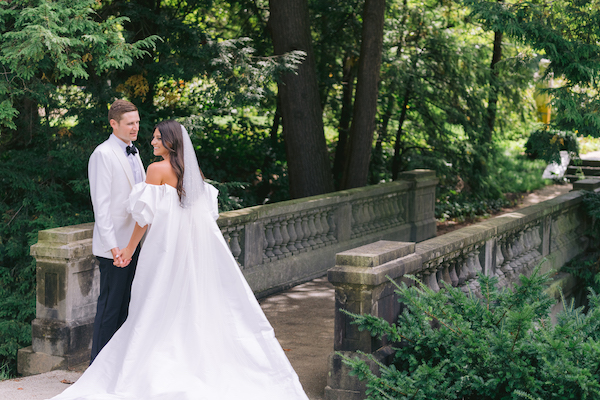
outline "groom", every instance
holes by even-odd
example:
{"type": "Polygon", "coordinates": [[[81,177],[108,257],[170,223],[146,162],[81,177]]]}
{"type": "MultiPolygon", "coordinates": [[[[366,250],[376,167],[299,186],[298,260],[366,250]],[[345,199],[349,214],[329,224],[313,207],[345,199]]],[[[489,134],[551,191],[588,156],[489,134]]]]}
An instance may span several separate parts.
{"type": "Polygon", "coordinates": [[[97,312],[95,317],[91,357],[91,363],[101,350],[127,318],[132,284],[139,252],[139,246],[127,267],[114,266],[114,262],[121,265],[120,252],[128,243],[136,222],[127,211],[126,202],[133,186],[145,179],[144,168],[137,150],[133,143],[137,138],[140,120],[138,111],[135,105],[126,100],[116,100],[109,109],[108,118],[112,131],[110,137],[96,148],[90,157],[88,167],[91,197],[95,220],[92,251],[99,261],[100,277],[100,292],[97,304],[97,312]]]}

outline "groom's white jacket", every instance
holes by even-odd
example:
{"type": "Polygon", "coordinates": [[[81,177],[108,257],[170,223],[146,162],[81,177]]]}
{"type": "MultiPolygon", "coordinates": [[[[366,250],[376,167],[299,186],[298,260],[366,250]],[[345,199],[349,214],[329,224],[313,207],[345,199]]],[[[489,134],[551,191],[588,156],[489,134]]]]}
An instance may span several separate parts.
{"type": "MultiPolygon", "coordinates": [[[[117,136],[111,135],[108,140],[96,147],[89,160],[88,169],[91,197],[95,220],[92,251],[94,255],[112,259],[111,249],[117,247],[121,249],[127,246],[136,223],[128,212],[126,202],[135,183],[133,172],[117,136]]],[[[145,171],[138,152],[134,157],[139,164],[142,172],[143,180],[145,180],[145,171]]]]}

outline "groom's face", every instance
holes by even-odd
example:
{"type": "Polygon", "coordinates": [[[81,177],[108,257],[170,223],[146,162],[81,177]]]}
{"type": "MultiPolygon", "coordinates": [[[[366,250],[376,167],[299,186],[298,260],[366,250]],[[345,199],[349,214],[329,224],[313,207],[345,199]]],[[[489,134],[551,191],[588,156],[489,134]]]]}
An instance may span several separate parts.
{"type": "Polygon", "coordinates": [[[119,122],[113,119],[110,120],[110,124],[113,130],[113,133],[121,140],[127,144],[136,140],[138,135],[139,127],[140,120],[138,111],[132,111],[130,112],[123,113],[119,122]]]}

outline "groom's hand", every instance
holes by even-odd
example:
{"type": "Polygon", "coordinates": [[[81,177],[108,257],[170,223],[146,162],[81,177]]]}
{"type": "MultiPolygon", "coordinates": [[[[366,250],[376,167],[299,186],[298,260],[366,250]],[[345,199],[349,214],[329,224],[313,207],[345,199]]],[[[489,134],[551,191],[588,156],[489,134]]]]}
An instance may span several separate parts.
{"type": "Polygon", "coordinates": [[[126,266],[126,264],[124,264],[124,261],[122,255],[122,251],[117,247],[110,250],[113,256],[113,265],[114,265],[121,268],[126,266]]]}
{"type": "Polygon", "coordinates": [[[131,261],[132,259],[133,253],[128,246],[123,249],[119,252],[119,257],[118,259],[120,263],[119,265],[115,264],[119,267],[127,267],[131,261]]]}

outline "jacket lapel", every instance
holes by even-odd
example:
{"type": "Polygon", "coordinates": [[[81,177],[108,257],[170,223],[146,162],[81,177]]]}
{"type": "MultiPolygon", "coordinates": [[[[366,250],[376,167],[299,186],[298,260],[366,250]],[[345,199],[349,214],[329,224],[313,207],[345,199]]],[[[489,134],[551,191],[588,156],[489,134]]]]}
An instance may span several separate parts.
{"type": "Polygon", "coordinates": [[[135,186],[135,181],[131,167],[124,153],[117,143],[112,143],[111,141],[111,146],[112,150],[115,154],[125,172],[131,187],[135,186]]]}

